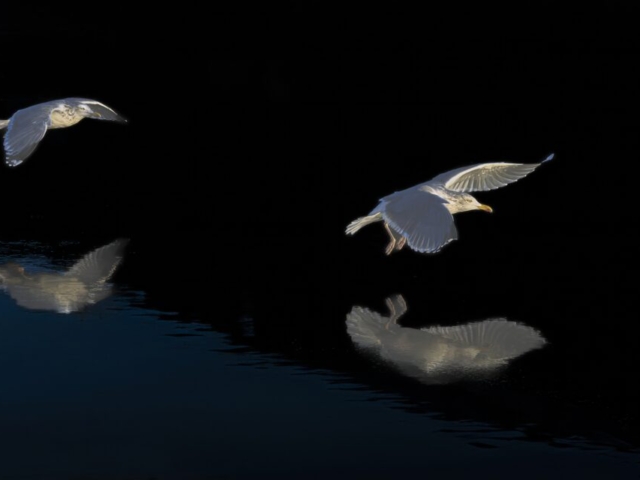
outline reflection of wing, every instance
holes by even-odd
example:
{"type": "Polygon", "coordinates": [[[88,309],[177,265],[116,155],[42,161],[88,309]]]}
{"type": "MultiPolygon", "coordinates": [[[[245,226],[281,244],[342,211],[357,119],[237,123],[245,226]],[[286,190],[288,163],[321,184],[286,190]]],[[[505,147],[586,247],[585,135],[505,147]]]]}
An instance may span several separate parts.
{"type": "Polygon", "coordinates": [[[531,350],[542,347],[546,342],[539,332],[532,328],[518,323],[501,319],[495,319],[458,326],[446,327],[437,326],[421,329],[424,331],[451,341],[456,348],[472,348],[482,352],[484,358],[496,359],[509,359],[517,357],[531,350]]]}
{"type": "Polygon", "coordinates": [[[487,163],[456,169],[439,175],[427,183],[443,183],[446,188],[453,191],[460,192],[486,191],[496,189],[505,186],[518,180],[524,177],[536,169],[542,163],[552,159],[554,154],[552,154],[540,163],[532,164],[523,164],[499,162],[495,163],[487,163]]]}
{"type": "Polygon", "coordinates": [[[30,156],[44,136],[48,128],[51,105],[41,105],[43,104],[30,107],[17,111],[11,118],[9,122],[7,131],[4,138],[5,162],[8,166],[16,166],[20,164],[30,156]]]}
{"type": "Polygon", "coordinates": [[[112,275],[122,259],[124,248],[129,241],[120,239],[95,250],[86,255],[69,269],[65,274],[67,276],[72,276],[77,278],[88,285],[106,282],[112,275]]]}
{"type": "Polygon", "coordinates": [[[457,232],[452,215],[444,205],[445,200],[428,192],[419,190],[414,187],[401,192],[397,192],[383,198],[382,216],[392,229],[407,238],[408,245],[414,250],[424,253],[434,253],[451,241],[457,239],[457,232]]]}

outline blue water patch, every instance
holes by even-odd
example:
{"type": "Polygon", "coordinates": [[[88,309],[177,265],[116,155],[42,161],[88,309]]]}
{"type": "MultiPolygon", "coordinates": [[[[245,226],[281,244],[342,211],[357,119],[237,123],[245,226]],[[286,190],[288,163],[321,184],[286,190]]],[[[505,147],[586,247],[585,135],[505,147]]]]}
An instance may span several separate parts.
{"type": "Polygon", "coordinates": [[[380,478],[420,472],[431,475],[472,475],[480,470],[496,478],[536,478],[561,471],[578,476],[600,473],[610,478],[623,478],[632,471],[640,472],[631,456],[608,449],[583,450],[567,443],[564,448],[528,442],[516,430],[506,431],[476,422],[454,422],[436,418],[438,414],[411,413],[399,407],[401,398],[371,390],[342,374],[321,369],[308,369],[284,359],[236,348],[225,335],[194,324],[179,323],[180,315],[132,306],[144,295],[121,292],[89,310],[68,315],[31,311],[20,308],[6,296],[0,297],[0,360],[4,390],[0,402],[2,478],[212,478],[327,478],[380,478]]]}

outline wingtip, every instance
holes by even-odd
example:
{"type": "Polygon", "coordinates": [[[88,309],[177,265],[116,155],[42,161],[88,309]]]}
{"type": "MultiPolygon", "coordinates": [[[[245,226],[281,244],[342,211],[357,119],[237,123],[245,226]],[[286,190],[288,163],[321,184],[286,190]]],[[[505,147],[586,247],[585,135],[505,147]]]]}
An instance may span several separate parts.
{"type": "Polygon", "coordinates": [[[543,163],[551,160],[555,157],[555,153],[551,153],[550,155],[545,158],[542,162],[543,163]]]}
{"type": "Polygon", "coordinates": [[[113,245],[117,247],[120,251],[124,250],[128,245],[130,241],[130,239],[125,237],[119,237],[109,244],[107,245],[113,245]]]}
{"type": "Polygon", "coordinates": [[[22,163],[23,162],[9,159],[5,159],[5,165],[6,165],[11,168],[14,168],[22,163]]]}

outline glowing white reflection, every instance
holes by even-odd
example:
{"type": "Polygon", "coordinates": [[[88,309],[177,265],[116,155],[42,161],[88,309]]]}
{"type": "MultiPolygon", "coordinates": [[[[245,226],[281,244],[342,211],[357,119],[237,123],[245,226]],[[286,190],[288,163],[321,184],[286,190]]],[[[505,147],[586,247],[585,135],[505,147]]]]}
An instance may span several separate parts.
{"type": "Polygon", "coordinates": [[[356,305],[347,316],[347,331],[356,346],[369,352],[392,364],[403,373],[431,384],[446,383],[462,379],[483,377],[506,365],[514,359],[530,351],[543,347],[546,341],[538,331],[526,325],[504,319],[492,319],[449,327],[435,326],[419,329],[403,327],[396,323],[408,309],[404,299],[400,294],[386,299],[390,314],[386,316],[356,305]]]}
{"type": "Polygon", "coordinates": [[[62,313],[69,313],[78,311],[89,305],[94,304],[108,297],[112,292],[112,288],[108,281],[116,270],[122,259],[127,240],[119,239],[105,246],[98,248],[87,254],[78,261],[65,272],[41,272],[29,274],[21,264],[13,262],[0,265],[0,280],[2,288],[22,307],[35,310],[50,310],[62,313]]]}

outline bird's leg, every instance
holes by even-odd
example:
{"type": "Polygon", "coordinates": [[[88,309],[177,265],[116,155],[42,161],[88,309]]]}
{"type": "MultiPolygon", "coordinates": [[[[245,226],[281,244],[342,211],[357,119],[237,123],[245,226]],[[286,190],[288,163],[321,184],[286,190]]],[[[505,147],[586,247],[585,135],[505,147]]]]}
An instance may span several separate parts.
{"type": "Polygon", "coordinates": [[[392,239],[385,250],[385,254],[388,255],[389,255],[394,251],[395,245],[395,241],[396,240],[392,239]]]}
{"type": "Polygon", "coordinates": [[[395,324],[397,319],[397,317],[395,311],[395,307],[393,302],[391,298],[386,298],[385,302],[390,313],[390,316],[388,321],[385,325],[385,329],[388,330],[391,324],[395,324]]]}
{"type": "Polygon", "coordinates": [[[394,250],[396,245],[396,240],[389,226],[385,221],[384,224],[386,230],[390,237],[390,242],[387,247],[385,251],[386,255],[390,255],[394,250]]]}
{"type": "Polygon", "coordinates": [[[407,240],[406,237],[400,237],[400,238],[397,242],[395,249],[399,251],[405,246],[407,240]]]}
{"type": "Polygon", "coordinates": [[[385,302],[390,314],[389,320],[385,325],[385,329],[389,330],[391,326],[397,325],[397,321],[406,313],[407,309],[406,301],[404,300],[403,296],[398,294],[393,296],[386,299],[385,302]]]}

